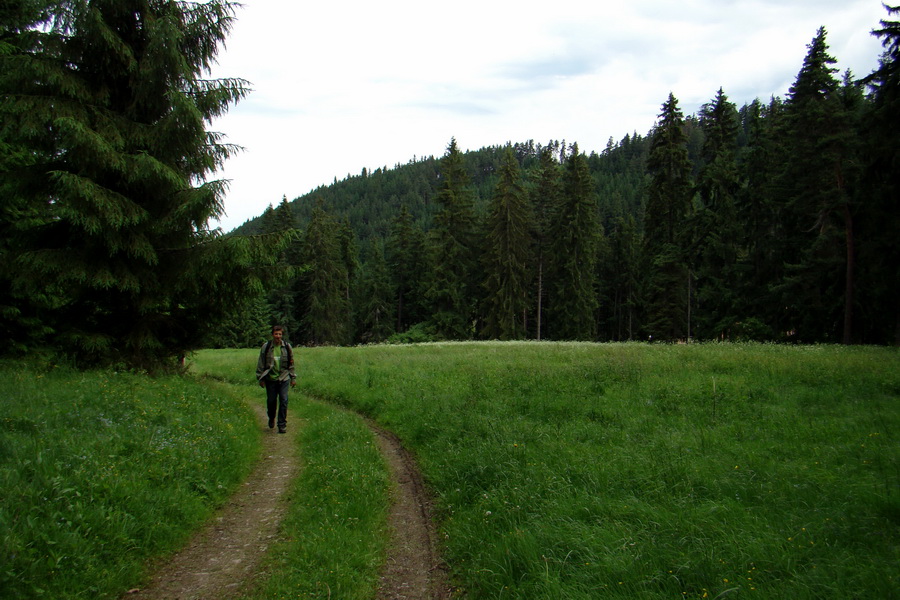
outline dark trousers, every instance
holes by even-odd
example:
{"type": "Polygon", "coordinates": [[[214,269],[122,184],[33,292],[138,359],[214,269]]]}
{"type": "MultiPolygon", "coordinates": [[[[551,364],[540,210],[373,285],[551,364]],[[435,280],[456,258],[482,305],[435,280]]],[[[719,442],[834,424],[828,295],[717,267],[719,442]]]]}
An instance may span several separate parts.
{"type": "Polygon", "coordinates": [[[279,428],[286,427],[286,422],[288,403],[289,380],[281,381],[266,380],[266,389],[267,411],[269,419],[276,418],[277,412],[277,423],[279,428]]]}

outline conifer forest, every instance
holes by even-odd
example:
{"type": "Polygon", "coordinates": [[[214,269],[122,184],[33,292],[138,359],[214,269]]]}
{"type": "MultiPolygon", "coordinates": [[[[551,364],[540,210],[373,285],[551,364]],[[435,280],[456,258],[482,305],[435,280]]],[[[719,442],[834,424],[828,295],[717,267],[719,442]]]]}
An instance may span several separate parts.
{"type": "Polygon", "coordinates": [[[0,331],[10,352],[24,348],[37,332],[84,364],[122,364],[150,369],[175,363],[194,348],[257,346],[273,323],[283,324],[295,345],[488,339],[618,341],[754,340],[782,343],[900,344],[900,20],[900,7],[885,6],[885,17],[871,32],[884,46],[878,68],[867,74],[837,72],[824,27],[814,32],[788,94],[736,105],[720,87],[696,114],[683,114],[676,91],[661,99],[655,127],[592,150],[561,140],[507,142],[464,153],[451,138],[442,157],[414,157],[407,163],[362,172],[273,206],[229,233],[210,228],[209,222],[223,212],[224,187],[207,177],[236,150],[205,126],[248,93],[246,81],[203,79],[234,21],[231,2],[50,1],[6,3],[0,11],[0,315],[0,331]]]}

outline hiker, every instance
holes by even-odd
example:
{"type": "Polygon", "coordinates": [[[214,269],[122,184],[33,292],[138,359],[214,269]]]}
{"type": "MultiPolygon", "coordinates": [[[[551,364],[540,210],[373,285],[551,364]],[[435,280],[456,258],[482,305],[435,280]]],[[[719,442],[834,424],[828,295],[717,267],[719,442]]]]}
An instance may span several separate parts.
{"type": "Polygon", "coordinates": [[[293,352],[289,343],[283,339],[284,330],[282,326],[276,324],[272,329],[272,340],[266,342],[261,348],[256,370],[256,374],[260,387],[265,387],[267,404],[268,424],[270,429],[274,428],[277,414],[278,433],[286,434],[288,398],[288,381],[293,388],[296,382],[296,376],[294,368],[293,352]]]}

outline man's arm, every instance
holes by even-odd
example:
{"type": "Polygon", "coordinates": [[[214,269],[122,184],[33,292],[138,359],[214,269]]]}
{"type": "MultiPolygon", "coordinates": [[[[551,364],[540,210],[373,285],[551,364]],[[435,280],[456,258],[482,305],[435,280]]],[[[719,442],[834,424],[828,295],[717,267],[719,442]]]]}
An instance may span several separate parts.
{"type": "Polygon", "coordinates": [[[256,371],[256,377],[260,384],[260,385],[264,385],[263,378],[267,371],[266,366],[266,343],[260,350],[256,371]]]}
{"type": "Polygon", "coordinates": [[[296,385],[296,377],[294,355],[293,348],[289,346],[290,350],[289,351],[290,361],[289,359],[288,371],[290,378],[290,384],[292,387],[296,385]]]}

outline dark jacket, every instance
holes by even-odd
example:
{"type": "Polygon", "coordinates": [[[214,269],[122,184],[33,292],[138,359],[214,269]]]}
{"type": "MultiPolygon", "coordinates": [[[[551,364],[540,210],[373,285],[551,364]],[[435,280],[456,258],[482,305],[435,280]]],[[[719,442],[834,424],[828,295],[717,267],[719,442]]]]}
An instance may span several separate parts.
{"type": "MultiPolygon", "coordinates": [[[[274,351],[277,346],[270,342],[267,342],[261,347],[256,372],[257,381],[260,381],[267,376],[274,365],[274,351]]],[[[282,342],[281,349],[281,369],[279,377],[279,381],[294,380],[296,377],[293,358],[293,350],[287,342],[282,342]]]]}

